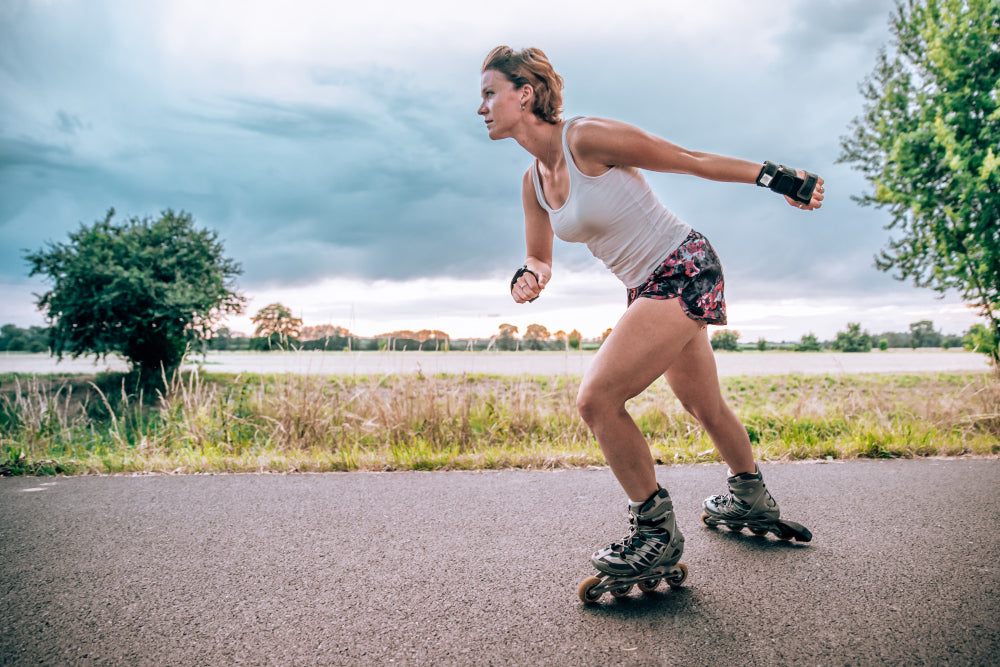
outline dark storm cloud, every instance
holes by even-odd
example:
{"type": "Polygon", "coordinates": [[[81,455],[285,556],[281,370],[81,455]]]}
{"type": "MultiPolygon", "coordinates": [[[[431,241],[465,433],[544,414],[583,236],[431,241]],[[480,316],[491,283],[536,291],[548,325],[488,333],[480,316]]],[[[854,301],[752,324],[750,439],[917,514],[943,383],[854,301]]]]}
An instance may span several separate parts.
{"type": "MultiPolygon", "coordinates": [[[[476,114],[479,54],[469,58],[468,77],[431,75],[456,56],[452,49],[436,55],[440,62],[400,62],[395,66],[302,66],[305,84],[291,94],[270,96],[218,80],[211,85],[187,86],[181,75],[169,75],[162,54],[139,38],[152,20],[136,4],[60,5],[59,10],[16,1],[0,17],[3,33],[0,43],[0,103],[11,112],[0,123],[0,278],[24,276],[18,249],[61,239],[80,222],[98,219],[113,205],[123,216],[149,216],[169,207],[190,211],[199,223],[218,230],[230,255],[245,266],[244,285],[310,283],[325,276],[408,279],[423,276],[477,277],[504,274],[523,259],[519,179],[530,159],[512,141],[490,143],[476,114]]],[[[737,52],[715,62],[668,44],[637,44],[629,50],[596,50],[584,34],[553,36],[552,54],[567,80],[567,112],[623,118],[691,148],[789,162],[827,176],[831,197],[820,216],[804,216],[752,187],[703,183],[686,177],[653,175],[649,178],[663,200],[711,238],[727,260],[727,275],[737,284],[807,291],[839,275],[842,289],[870,287],[870,258],[885,236],[873,212],[859,211],[847,198],[863,185],[844,165],[836,165],[839,135],[860,107],[855,89],[881,39],[891,2],[796,2],[795,27],[782,35],[776,62],[756,61],[737,52]]],[[[557,260],[578,269],[591,263],[584,248],[557,244],[557,260]]]]}
{"type": "Polygon", "coordinates": [[[485,173],[489,183],[500,179],[476,157],[482,153],[468,146],[476,141],[471,133],[454,132],[464,124],[456,115],[454,105],[428,106],[422,97],[380,92],[397,90],[390,75],[366,77],[368,104],[365,110],[300,105],[245,98],[231,101],[224,114],[200,119],[201,124],[221,126],[231,138],[219,141],[212,151],[214,165],[201,168],[217,180],[218,209],[213,214],[234,252],[245,259],[248,280],[302,283],[327,275],[410,278],[426,275],[463,275],[496,261],[496,246],[509,245],[512,257],[520,243],[515,236],[500,233],[516,212],[516,182],[508,177],[511,204],[497,208],[487,198],[495,188],[478,182],[485,173]],[[240,149],[241,145],[253,145],[252,155],[240,149]]]}
{"type": "Polygon", "coordinates": [[[854,46],[863,46],[867,49],[876,48],[884,42],[890,15],[893,11],[893,3],[886,1],[858,0],[835,0],[833,1],[800,3],[794,6],[794,25],[782,38],[783,43],[789,45],[797,55],[828,52],[831,40],[840,40],[854,46]]]}

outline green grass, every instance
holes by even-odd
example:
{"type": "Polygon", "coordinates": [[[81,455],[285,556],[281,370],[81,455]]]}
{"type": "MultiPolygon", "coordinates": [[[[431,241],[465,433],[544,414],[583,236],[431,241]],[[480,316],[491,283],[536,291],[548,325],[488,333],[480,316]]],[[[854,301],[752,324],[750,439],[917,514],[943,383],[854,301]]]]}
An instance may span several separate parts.
{"type": "MultiPolygon", "coordinates": [[[[190,373],[176,379],[154,405],[131,394],[121,375],[0,376],[0,474],[84,474],[88,473],[415,470],[578,467],[605,464],[600,449],[574,409],[579,378],[469,375],[431,376],[372,376],[235,375],[190,373]]],[[[1000,381],[988,374],[924,374],[920,375],[785,376],[722,378],[724,395],[745,424],[759,460],[786,460],[909,457],[1000,454],[1000,381]]],[[[660,463],[718,462],[716,451],[696,421],[684,412],[664,381],[659,381],[628,406],[660,463]]]]}

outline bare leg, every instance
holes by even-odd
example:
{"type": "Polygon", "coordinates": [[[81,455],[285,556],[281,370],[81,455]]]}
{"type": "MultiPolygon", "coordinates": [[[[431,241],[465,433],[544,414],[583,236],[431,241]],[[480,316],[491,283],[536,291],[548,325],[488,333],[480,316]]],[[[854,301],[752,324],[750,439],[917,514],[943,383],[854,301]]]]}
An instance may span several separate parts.
{"type": "MultiPolygon", "coordinates": [[[[577,406],[582,417],[594,433],[609,465],[628,496],[634,502],[644,501],[657,491],[654,462],[643,435],[625,409],[626,401],[637,395],[674,365],[691,342],[703,334],[701,325],[686,316],[677,299],[663,300],[639,298],[628,309],[601,348],[582,381],[577,400],[577,406]]],[[[710,380],[718,386],[713,367],[710,380]]]]}
{"type": "Polygon", "coordinates": [[[702,424],[715,446],[733,474],[750,473],[755,472],[756,466],[750,441],[744,426],[722,397],[714,355],[705,330],[691,340],[665,374],[672,390],[685,408],[690,413],[702,424]]]}

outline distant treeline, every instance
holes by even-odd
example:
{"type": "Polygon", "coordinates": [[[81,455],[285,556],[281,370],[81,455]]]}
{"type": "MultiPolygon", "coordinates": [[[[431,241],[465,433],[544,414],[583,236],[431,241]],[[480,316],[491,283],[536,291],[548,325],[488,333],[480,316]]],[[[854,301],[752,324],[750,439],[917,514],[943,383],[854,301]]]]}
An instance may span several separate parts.
{"type": "MultiPolygon", "coordinates": [[[[342,350],[361,351],[480,351],[491,350],[506,351],[535,350],[539,351],[592,350],[600,347],[601,339],[589,340],[572,337],[559,340],[544,340],[501,335],[490,338],[450,339],[446,335],[424,340],[388,335],[372,337],[359,337],[340,329],[345,335],[332,335],[310,340],[301,340],[273,335],[266,337],[249,337],[220,327],[209,340],[194,344],[195,349],[214,351],[342,350]]],[[[910,325],[910,332],[861,333],[859,325],[851,325],[834,340],[820,341],[812,334],[805,334],[799,342],[739,341],[739,332],[723,329],[713,333],[713,348],[724,350],[753,350],[819,351],[823,350],[864,351],[857,347],[870,348],[952,348],[969,347],[970,331],[962,335],[946,334],[934,330],[932,321],[921,321],[910,325]]],[[[48,328],[35,326],[25,329],[7,323],[0,328],[0,351],[37,353],[49,351],[48,328]]]]}
{"type": "Polygon", "coordinates": [[[420,339],[391,335],[364,337],[352,335],[334,335],[305,340],[273,334],[267,337],[249,337],[233,333],[224,328],[217,331],[213,337],[207,341],[206,349],[214,351],[276,351],[283,350],[374,351],[482,351],[489,350],[510,351],[523,350],[560,351],[570,349],[597,349],[601,342],[576,339],[558,340],[520,339],[510,336],[498,336],[490,338],[477,338],[455,339],[445,336],[429,339],[420,339]]]}
{"type": "Polygon", "coordinates": [[[884,350],[892,348],[935,348],[946,349],[963,347],[967,349],[981,351],[983,325],[975,325],[963,335],[947,335],[935,330],[931,321],[921,321],[910,324],[909,332],[884,332],[880,334],[872,334],[862,329],[860,323],[849,323],[844,331],[838,332],[833,340],[821,341],[812,333],[803,335],[799,342],[771,342],[761,338],[755,342],[739,341],[740,333],[726,329],[719,330],[712,334],[712,349],[734,351],[755,349],[760,351],[775,350],[805,352],[828,351],[851,352],[868,352],[876,348],[884,350]]]}
{"type": "Polygon", "coordinates": [[[21,352],[28,352],[35,353],[49,351],[48,334],[48,327],[31,326],[27,329],[22,329],[12,324],[7,324],[0,327],[0,351],[21,352]]]}

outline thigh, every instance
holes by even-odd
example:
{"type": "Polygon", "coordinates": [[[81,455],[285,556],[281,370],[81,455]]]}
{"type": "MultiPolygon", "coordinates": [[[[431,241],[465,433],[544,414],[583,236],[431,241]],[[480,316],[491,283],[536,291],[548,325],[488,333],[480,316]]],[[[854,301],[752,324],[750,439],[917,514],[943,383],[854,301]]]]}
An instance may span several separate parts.
{"type": "Polygon", "coordinates": [[[671,367],[691,340],[698,336],[704,325],[688,318],[677,299],[662,300],[639,297],[628,309],[600,349],[584,377],[580,393],[594,391],[611,400],[624,401],[637,395],[671,367]]]}

